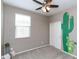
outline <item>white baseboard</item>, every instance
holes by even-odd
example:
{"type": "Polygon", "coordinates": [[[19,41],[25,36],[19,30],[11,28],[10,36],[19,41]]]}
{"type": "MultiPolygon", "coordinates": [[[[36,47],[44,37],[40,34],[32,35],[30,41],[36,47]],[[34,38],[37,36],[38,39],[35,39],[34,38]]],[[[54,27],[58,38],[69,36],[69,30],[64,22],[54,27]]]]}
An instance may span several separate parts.
{"type": "MultiPolygon", "coordinates": [[[[18,55],[23,53],[26,52],[37,49],[42,48],[48,46],[52,46],[48,44],[34,48],[27,50],[16,53],[15,55],[18,55]]],[[[59,49],[60,51],[73,57],[77,58],[77,56],[71,54],[59,49]]],[[[55,46],[55,48],[56,48],[56,47],[55,46]]],[[[57,49],[58,49],[58,48],[57,47],[57,49]]]]}
{"type": "Polygon", "coordinates": [[[50,45],[48,44],[45,45],[34,48],[27,50],[16,53],[14,54],[17,55],[21,54],[25,52],[26,52],[37,49],[48,46],[50,45]]]}

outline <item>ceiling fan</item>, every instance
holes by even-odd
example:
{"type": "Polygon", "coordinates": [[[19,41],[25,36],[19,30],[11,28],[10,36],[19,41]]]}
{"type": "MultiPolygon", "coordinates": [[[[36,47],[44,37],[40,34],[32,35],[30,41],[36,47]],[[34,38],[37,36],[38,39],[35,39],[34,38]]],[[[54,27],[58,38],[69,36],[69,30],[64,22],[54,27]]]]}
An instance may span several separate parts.
{"type": "Polygon", "coordinates": [[[35,2],[43,6],[36,9],[37,10],[38,10],[42,9],[44,13],[45,12],[49,12],[51,8],[58,8],[60,6],[58,5],[51,5],[52,0],[44,0],[44,2],[42,3],[36,0],[32,0],[35,2]]]}

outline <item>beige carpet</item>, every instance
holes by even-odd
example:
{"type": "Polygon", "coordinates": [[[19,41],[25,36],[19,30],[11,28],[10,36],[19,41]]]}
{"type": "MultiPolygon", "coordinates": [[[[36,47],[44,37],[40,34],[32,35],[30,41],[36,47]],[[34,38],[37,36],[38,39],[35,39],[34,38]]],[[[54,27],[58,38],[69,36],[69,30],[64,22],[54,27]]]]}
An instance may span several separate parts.
{"type": "Polygon", "coordinates": [[[48,47],[45,47],[37,49],[27,52],[17,55],[12,59],[77,59],[75,58],[70,56],[61,52],[59,52],[61,51],[51,46],[46,46],[48,47]]]}

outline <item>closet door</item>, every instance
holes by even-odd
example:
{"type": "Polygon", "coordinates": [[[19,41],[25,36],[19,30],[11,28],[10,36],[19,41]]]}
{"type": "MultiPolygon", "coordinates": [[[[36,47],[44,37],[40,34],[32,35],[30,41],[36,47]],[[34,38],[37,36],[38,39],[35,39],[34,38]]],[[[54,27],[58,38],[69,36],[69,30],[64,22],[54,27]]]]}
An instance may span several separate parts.
{"type": "Polygon", "coordinates": [[[59,49],[62,49],[62,36],[61,25],[61,21],[57,21],[59,22],[50,23],[50,45],[54,46],[59,49]]]}

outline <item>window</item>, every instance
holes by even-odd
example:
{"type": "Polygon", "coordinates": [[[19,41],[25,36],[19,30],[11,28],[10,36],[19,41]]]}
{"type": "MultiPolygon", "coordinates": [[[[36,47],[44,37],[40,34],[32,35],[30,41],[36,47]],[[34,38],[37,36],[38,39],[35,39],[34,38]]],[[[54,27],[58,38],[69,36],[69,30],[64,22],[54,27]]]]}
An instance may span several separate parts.
{"type": "Polygon", "coordinates": [[[30,37],[30,33],[31,25],[31,17],[26,15],[20,14],[16,13],[18,14],[15,14],[15,38],[25,38],[30,37]]]}

